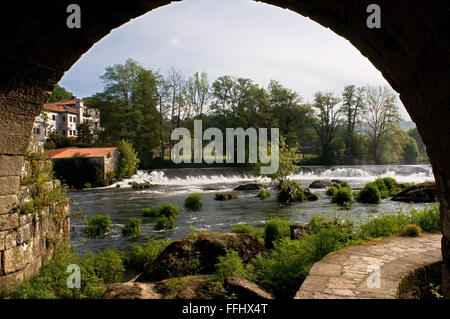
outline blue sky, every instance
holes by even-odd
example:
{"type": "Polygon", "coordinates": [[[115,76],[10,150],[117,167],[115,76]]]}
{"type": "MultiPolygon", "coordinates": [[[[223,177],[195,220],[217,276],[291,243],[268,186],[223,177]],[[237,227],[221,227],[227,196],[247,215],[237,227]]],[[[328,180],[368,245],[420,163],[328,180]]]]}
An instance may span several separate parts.
{"type": "MultiPolygon", "coordinates": [[[[222,75],[232,75],[249,78],[264,86],[272,79],[278,80],[284,85],[300,93],[305,101],[312,101],[315,91],[333,91],[338,95],[346,84],[365,85],[389,85],[378,70],[354,47],[345,39],[305,17],[284,9],[248,0],[184,0],[152,11],[118,28],[96,44],[65,74],[60,84],[79,97],[85,97],[102,90],[103,85],[99,77],[103,73],[106,66],[124,62],[128,57],[138,61],[144,66],[165,75],[172,65],[187,77],[198,70],[207,72],[211,81],[222,75]]],[[[410,119],[402,105],[400,110],[403,117],[410,119]]]]}

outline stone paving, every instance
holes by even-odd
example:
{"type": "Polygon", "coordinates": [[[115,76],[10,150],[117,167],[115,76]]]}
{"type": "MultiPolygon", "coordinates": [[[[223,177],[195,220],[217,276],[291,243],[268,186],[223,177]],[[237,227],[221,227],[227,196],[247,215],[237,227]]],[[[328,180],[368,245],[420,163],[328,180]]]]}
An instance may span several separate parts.
{"type": "Polygon", "coordinates": [[[313,266],[309,274],[294,299],[363,299],[372,298],[391,299],[396,298],[400,280],[416,269],[442,260],[441,249],[441,234],[423,234],[419,237],[412,238],[398,237],[392,237],[376,240],[366,244],[352,246],[329,254],[313,266]]]}

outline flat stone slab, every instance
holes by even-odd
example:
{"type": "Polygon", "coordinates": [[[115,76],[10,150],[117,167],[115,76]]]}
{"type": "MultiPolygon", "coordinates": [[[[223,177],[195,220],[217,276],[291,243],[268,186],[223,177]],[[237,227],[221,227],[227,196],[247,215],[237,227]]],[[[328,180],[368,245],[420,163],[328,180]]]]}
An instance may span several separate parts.
{"type": "Polygon", "coordinates": [[[441,249],[441,234],[425,233],[416,238],[404,237],[392,237],[374,240],[368,243],[349,247],[329,254],[320,261],[314,264],[309,274],[296,295],[294,299],[397,299],[399,285],[402,279],[414,270],[442,260],[441,249]]]}

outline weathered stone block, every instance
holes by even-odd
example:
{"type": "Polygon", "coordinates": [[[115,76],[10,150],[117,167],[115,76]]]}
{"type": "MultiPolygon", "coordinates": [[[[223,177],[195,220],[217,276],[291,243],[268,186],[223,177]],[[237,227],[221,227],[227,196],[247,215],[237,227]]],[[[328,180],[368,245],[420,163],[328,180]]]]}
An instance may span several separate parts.
{"type": "Polygon", "coordinates": [[[34,260],[25,267],[24,272],[24,279],[27,279],[32,277],[37,274],[42,266],[42,257],[40,256],[36,257],[35,256],[34,260]]]}
{"type": "Polygon", "coordinates": [[[15,247],[17,244],[17,240],[16,242],[17,237],[17,233],[14,231],[6,231],[4,232],[0,232],[0,250],[6,250],[15,247]]]}
{"type": "Polygon", "coordinates": [[[0,196],[9,195],[13,195],[17,194],[19,185],[19,176],[3,176],[5,177],[0,177],[0,196]]]}
{"type": "Polygon", "coordinates": [[[23,164],[23,157],[21,156],[12,156],[0,155],[0,176],[14,176],[18,175],[21,171],[23,164]]]}
{"type": "Polygon", "coordinates": [[[11,288],[18,282],[20,282],[24,280],[24,270],[22,270],[17,272],[5,275],[6,276],[0,276],[0,297],[6,296],[7,292],[11,292],[11,288]]]}
{"type": "Polygon", "coordinates": [[[4,231],[13,229],[18,227],[19,220],[18,215],[17,213],[8,213],[10,214],[6,214],[0,215],[0,231],[4,231]]]}
{"type": "Polygon", "coordinates": [[[4,259],[3,257],[4,265],[4,272],[7,274],[15,272],[24,269],[26,265],[30,263],[33,259],[33,253],[32,245],[25,244],[23,245],[14,247],[14,248],[7,250],[3,251],[4,259]]]}
{"type": "Polygon", "coordinates": [[[28,223],[28,224],[24,226],[17,229],[17,240],[18,244],[23,244],[23,243],[28,241],[33,237],[34,233],[34,226],[32,223],[28,223]]]}
{"type": "Polygon", "coordinates": [[[3,196],[0,196],[0,215],[8,213],[17,203],[17,201],[18,199],[16,195],[7,195],[3,196]]]}

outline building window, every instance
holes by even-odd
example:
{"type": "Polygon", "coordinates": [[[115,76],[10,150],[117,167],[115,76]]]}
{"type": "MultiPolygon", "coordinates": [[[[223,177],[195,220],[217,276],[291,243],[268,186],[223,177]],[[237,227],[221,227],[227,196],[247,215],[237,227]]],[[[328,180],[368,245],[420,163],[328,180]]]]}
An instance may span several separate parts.
{"type": "Polygon", "coordinates": [[[66,134],[66,130],[63,130],[63,134],[65,135],[66,134]]]}
{"type": "Polygon", "coordinates": [[[56,120],[56,116],[54,115],[52,115],[52,120],[55,121],[56,120]]]}
{"type": "Polygon", "coordinates": [[[65,122],[66,119],[64,115],[62,118],[63,123],[64,122],[65,122]]]}

